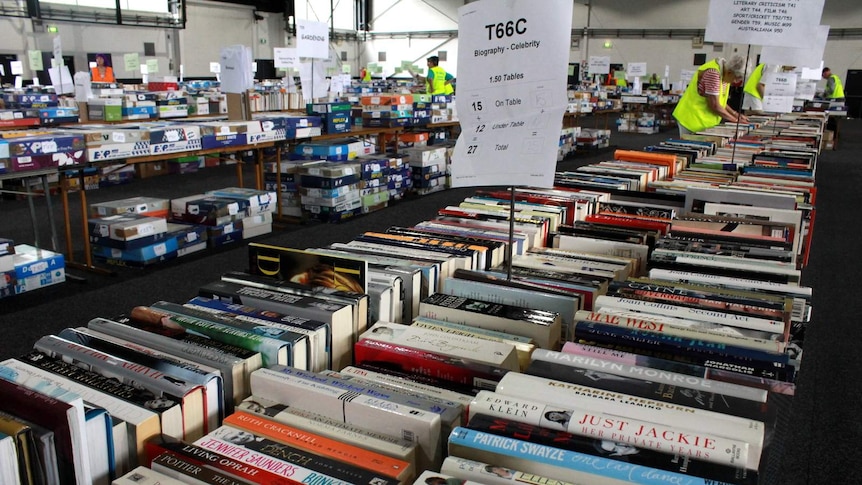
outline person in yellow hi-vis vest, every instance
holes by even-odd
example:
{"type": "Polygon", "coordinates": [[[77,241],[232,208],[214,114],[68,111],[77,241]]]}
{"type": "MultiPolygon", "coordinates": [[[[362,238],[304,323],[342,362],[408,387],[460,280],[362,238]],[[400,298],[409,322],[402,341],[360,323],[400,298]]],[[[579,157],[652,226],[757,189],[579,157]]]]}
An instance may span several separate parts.
{"type": "Polygon", "coordinates": [[[748,118],[732,109],[727,104],[731,84],[743,80],[747,69],[747,62],[740,56],[733,56],[729,61],[722,58],[714,59],[700,66],[673,112],[673,116],[677,120],[681,136],[685,134],[694,133],[716,126],[722,121],[748,123],[748,118]]]}
{"type": "Polygon", "coordinates": [[[843,85],[841,81],[837,75],[831,73],[830,67],[824,67],[822,71],[822,78],[826,80],[826,86],[823,93],[823,98],[831,100],[844,100],[845,97],[843,85]]]}
{"type": "Polygon", "coordinates": [[[426,92],[433,95],[438,94],[443,94],[447,95],[455,93],[452,84],[454,77],[439,66],[439,56],[431,56],[426,59],[428,70],[428,74],[424,77],[409,71],[414,77],[417,82],[424,83],[426,87],[426,92]]]}
{"type": "Polygon", "coordinates": [[[364,67],[361,69],[360,76],[360,80],[363,82],[368,82],[372,81],[371,71],[368,67],[364,67]]]}
{"type": "Polygon", "coordinates": [[[762,81],[763,74],[766,67],[765,64],[759,64],[750,75],[743,86],[744,96],[742,108],[744,111],[763,112],[763,100],[765,85],[762,81]]]}

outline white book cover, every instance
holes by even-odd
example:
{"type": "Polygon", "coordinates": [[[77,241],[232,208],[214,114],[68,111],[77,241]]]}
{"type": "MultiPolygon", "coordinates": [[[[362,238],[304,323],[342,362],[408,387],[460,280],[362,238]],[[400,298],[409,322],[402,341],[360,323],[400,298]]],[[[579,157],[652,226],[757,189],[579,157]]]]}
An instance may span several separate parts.
{"type": "Polygon", "coordinates": [[[759,451],[763,448],[765,429],[764,423],[757,421],[694,408],[656,401],[615,392],[596,389],[530,375],[511,372],[502,378],[496,389],[496,393],[516,397],[527,397],[560,406],[574,406],[593,411],[637,419],[666,426],[692,429],[748,443],[751,447],[749,459],[754,463],[759,463],[759,451]]]}
{"type": "Polygon", "coordinates": [[[411,407],[395,404],[385,400],[318,383],[291,375],[291,369],[282,366],[271,369],[260,369],[254,372],[251,380],[252,394],[293,407],[359,426],[373,429],[383,433],[404,438],[418,445],[417,465],[419,469],[440,467],[443,456],[441,429],[442,421],[440,415],[411,407]]]}
{"type": "Polygon", "coordinates": [[[637,268],[634,268],[634,276],[641,276],[647,265],[649,249],[647,245],[623,242],[560,234],[555,237],[553,243],[553,248],[586,252],[594,252],[596,253],[637,259],[637,268]]]}
{"type": "Polygon", "coordinates": [[[294,408],[256,396],[249,396],[238,405],[236,409],[252,413],[262,415],[281,423],[329,438],[339,440],[408,462],[415,468],[417,447],[414,443],[395,437],[325,417],[319,414],[294,408]]]}
{"type": "Polygon", "coordinates": [[[126,474],[113,480],[112,485],[187,485],[186,483],[178,479],[170,477],[162,473],[153,470],[145,466],[140,466],[126,474]]]}
{"type": "Polygon", "coordinates": [[[431,397],[436,397],[451,402],[457,403],[466,406],[471,402],[473,396],[426,384],[416,382],[403,378],[383,373],[352,366],[347,366],[338,372],[345,375],[353,375],[370,381],[375,382],[396,388],[406,389],[424,394],[431,397]]]}
{"type": "Polygon", "coordinates": [[[510,370],[519,370],[518,357],[514,345],[507,343],[490,341],[464,335],[443,332],[438,330],[405,325],[388,322],[378,322],[359,337],[359,340],[368,339],[377,340],[463,360],[486,364],[510,370]]]}
{"type": "MultiPolygon", "coordinates": [[[[701,460],[737,467],[747,466],[756,470],[758,462],[750,463],[750,445],[744,441],[690,428],[672,425],[665,425],[581,407],[574,404],[569,406],[550,404],[541,401],[498,394],[488,391],[480,391],[474,399],[469,408],[470,417],[481,414],[508,419],[549,429],[565,431],[574,435],[629,444],[638,447],[675,455],[694,456],[701,460]]],[[[754,454],[759,457],[759,449],[754,454]]]]}
{"type": "Polygon", "coordinates": [[[663,303],[602,295],[597,297],[593,309],[597,311],[605,307],[619,308],[631,311],[638,311],[663,314],[679,318],[699,320],[717,324],[750,329],[778,334],[784,334],[787,326],[783,321],[773,320],[728,313],[714,310],[679,306],[663,303]]]}
{"type": "Polygon", "coordinates": [[[441,473],[469,481],[474,480],[487,485],[508,485],[513,483],[538,485],[542,484],[565,485],[577,485],[571,482],[556,480],[541,476],[516,470],[499,465],[494,465],[454,456],[450,456],[445,459],[441,468],[441,473]]]}

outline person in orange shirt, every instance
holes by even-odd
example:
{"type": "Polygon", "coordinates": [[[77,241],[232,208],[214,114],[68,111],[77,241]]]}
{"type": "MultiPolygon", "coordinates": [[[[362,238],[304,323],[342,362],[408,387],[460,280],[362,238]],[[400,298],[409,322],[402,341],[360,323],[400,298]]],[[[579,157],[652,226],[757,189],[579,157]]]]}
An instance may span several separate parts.
{"type": "Polygon", "coordinates": [[[96,54],[96,66],[91,69],[91,74],[92,82],[115,82],[114,74],[111,66],[107,66],[105,56],[102,54],[96,54]]]}

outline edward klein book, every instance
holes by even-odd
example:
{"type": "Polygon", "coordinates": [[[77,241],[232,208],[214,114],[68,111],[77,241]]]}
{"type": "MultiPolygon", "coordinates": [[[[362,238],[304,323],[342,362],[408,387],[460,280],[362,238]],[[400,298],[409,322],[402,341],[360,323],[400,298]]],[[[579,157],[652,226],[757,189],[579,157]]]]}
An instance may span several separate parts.
{"type": "Polygon", "coordinates": [[[672,427],[679,427],[739,440],[748,443],[750,448],[749,456],[752,463],[757,463],[759,459],[758,451],[763,449],[766,438],[766,428],[764,423],[754,420],[633,396],[628,394],[604,390],[541,377],[517,373],[509,373],[500,381],[495,393],[516,397],[527,397],[560,406],[576,406],[583,409],[631,418],[672,427]]]}
{"type": "Polygon", "coordinates": [[[672,453],[634,446],[633,444],[595,436],[583,436],[570,433],[560,429],[556,422],[550,427],[528,423],[513,416],[499,417],[477,411],[470,418],[466,427],[479,431],[506,437],[520,439],[531,442],[586,454],[605,457],[625,462],[712,480],[740,485],[757,485],[758,473],[743,466],[737,467],[710,462],[681,453],[672,453]]]}
{"type": "Polygon", "coordinates": [[[750,445],[740,440],[678,427],[661,425],[629,417],[624,417],[572,406],[560,406],[539,401],[502,395],[482,390],[474,399],[469,409],[469,416],[481,414],[499,418],[505,418],[550,429],[563,431],[586,438],[606,440],[671,455],[679,455],[736,468],[747,468],[750,445]]]}

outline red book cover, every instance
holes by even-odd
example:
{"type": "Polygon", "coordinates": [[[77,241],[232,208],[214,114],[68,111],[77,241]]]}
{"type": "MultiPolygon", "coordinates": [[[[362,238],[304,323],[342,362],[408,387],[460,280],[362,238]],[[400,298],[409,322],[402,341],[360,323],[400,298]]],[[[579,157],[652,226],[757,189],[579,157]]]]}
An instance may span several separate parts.
{"type": "Polygon", "coordinates": [[[667,233],[670,227],[670,223],[632,215],[605,214],[586,215],[585,222],[643,230],[652,231],[656,231],[663,235],[667,233]]]}
{"type": "Polygon", "coordinates": [[[497,383],[508,370],[464,361],[460,359],[366,338],[354,344],[354,361],[357,366],[369,365],[378,368],[392,369],[396,371],[427,376],[461,385],[470,386],[475,389],[495,389],[497,383]]]}

